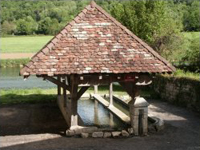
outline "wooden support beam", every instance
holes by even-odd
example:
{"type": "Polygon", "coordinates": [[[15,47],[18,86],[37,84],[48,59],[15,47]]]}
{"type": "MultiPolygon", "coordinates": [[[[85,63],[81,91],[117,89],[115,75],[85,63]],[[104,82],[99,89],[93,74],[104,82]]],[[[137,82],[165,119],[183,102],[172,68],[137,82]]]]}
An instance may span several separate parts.
{"type": "Polygon", "coordinates": [[[109,98],[110,100],[109,107],[112,106],[113,106],[113,85],[114,84],[110,83],[109,88],[109,98]]]}
{"type": "Polygon", "coordinates": [[[70,91],[71,97],[71,127],[69,128],[73,128],[74,126],[78,126],[78,116],[77,109],[78,105],[77,102],[78,104],[77,98],[78,88],[78,84],[76,82],[76,78],[72,75],[70,79],[71,81],[70,80],[71,87],[70,85],[71,89],[70,91]]]}
{"type": "Polygon", "coordinates": [[[64,88],[69,91],[70,91],[70,90],[69,86],[68,86],[60,81],[52,77],[47,77],[49,76],[43,78],[46,79],[51,82],[59,86],[64,88]]]}
{"type": "Polygon", "coordinates": [[[78,91],[77,96],[77,100],[81,99],[80,98],[90,86],[86,86],[84,87],[80,87],[82,88],[78,91]]]}
{"type": "Polygon", "coordinates": [[[98,94],[98,85],[94,85],[94,94],[98,94]]]}
{"type": "Polygon", "coordinates": [[[119,83],[124,89],[131,97],[133,101],[135,101],[135,97],[138,96],[139,96],[139,92],[138,88],[135,84],[135,82],[119,82],[119,83]]]}
{"type": "MultiPolygon", "coordinates": [[[[57,94],[60,95],[61,95],[61,88],[58,84],[57,86],[57,94]]],[[[57,79],[60,83],[60,77],[58,75],[57,79]]]]}
{"type": "MultiPolygon", "coordinates": [[[[66,88],[63,87],[63,91],[64,103],[64,107],[68,106],[67,105],[67,97],[66,88]]],[[[66,82],[65,77],[62,82],[64,82],[62,83],[66,85],[66,82]]]]}

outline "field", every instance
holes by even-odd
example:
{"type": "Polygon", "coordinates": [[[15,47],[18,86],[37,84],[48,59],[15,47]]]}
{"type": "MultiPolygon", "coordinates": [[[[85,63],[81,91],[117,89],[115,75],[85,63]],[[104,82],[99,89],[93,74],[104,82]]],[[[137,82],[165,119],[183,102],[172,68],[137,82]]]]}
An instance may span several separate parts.
{"type": "Polygon", "coordinates": [[[2,37],[1,40],[1,53],[33,53],[38,51],[53,37],[51,36],[15,36],[11,37],[2,37]]]}

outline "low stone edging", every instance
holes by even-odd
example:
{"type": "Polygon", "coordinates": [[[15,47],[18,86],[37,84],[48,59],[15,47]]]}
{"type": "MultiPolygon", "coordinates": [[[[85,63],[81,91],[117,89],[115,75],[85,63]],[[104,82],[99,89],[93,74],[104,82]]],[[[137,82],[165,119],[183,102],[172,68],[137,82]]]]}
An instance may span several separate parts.
{"type": "Polygon", "coordinates": [[[95,127],[88,127],[80,129],[68,130],[66,132],[66,136],[69,137],[79,137],[86,138],[90,137],[95,138],[113,138],[126,137],[130,137],[134,135],[133,129],[132,128],[128,128],[128,130],[115,130],[109,129],[111,130],[106,129],[102,129],[95,127]]]}

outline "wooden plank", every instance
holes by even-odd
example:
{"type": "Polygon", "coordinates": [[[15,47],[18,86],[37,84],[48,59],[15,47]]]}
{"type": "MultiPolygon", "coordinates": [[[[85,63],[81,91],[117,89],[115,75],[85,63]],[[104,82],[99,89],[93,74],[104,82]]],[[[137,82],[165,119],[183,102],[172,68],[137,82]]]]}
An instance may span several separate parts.
{"type": "Polygon", "coordinates": [[[67,85],[52,77],[44,77],[44,79],[46,79],[51,82],[64,88],[69,91],[70,91],[69,85],[68,87],[67,85]]]}
{"type": "Polygon", "coordinates": [[[123,121],[128,124],[130,124],[130,117],[124,113],[114,106],[110,106],[109,108],[109,102],[107,101],[99,95],[97,94],[92,94],[93,97],[102,104],[106,107],[107,107],[108,111],[109,110],[119,118],[123,121]]]}
{"type": "Polygon", "coordinates": [[[130,117],[128,116],[124,113],[115,107],[113,106],[108,108],[113,114],[118,115],[116,116],[120,118],[120,119],[128,124],[130,124],[130,117]]]}
{"type": "Polygon", "coordinates": [[[102,98],[100,95],[96,94],[92,94],[92,96],[102,104],[107,107],[109,106],[109,102],[102,98]]]}

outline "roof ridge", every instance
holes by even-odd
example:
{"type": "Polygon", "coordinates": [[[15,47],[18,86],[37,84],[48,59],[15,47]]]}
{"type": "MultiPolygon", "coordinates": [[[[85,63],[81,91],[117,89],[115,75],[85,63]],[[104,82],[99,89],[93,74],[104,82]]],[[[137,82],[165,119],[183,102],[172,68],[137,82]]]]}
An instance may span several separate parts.
{"type": "Polygon", "coordinates": [[[91,3],[93,6],[93,8],[95,4],[95,8],[96,8],[107,17],[112,20],[115,24],[125,31],[126,31],[127,35],[128,34],[138,41],[143,46],[153,55],[159,59],[165,64],[169,67],[174,71],[176,70],[175,67],[170,64],[166,59],[161,56],[149,46],[141,39],[138,37],[123,25],[113,17],[109,14],[102,8],[94,2],[92,0],[91,3]]]}

